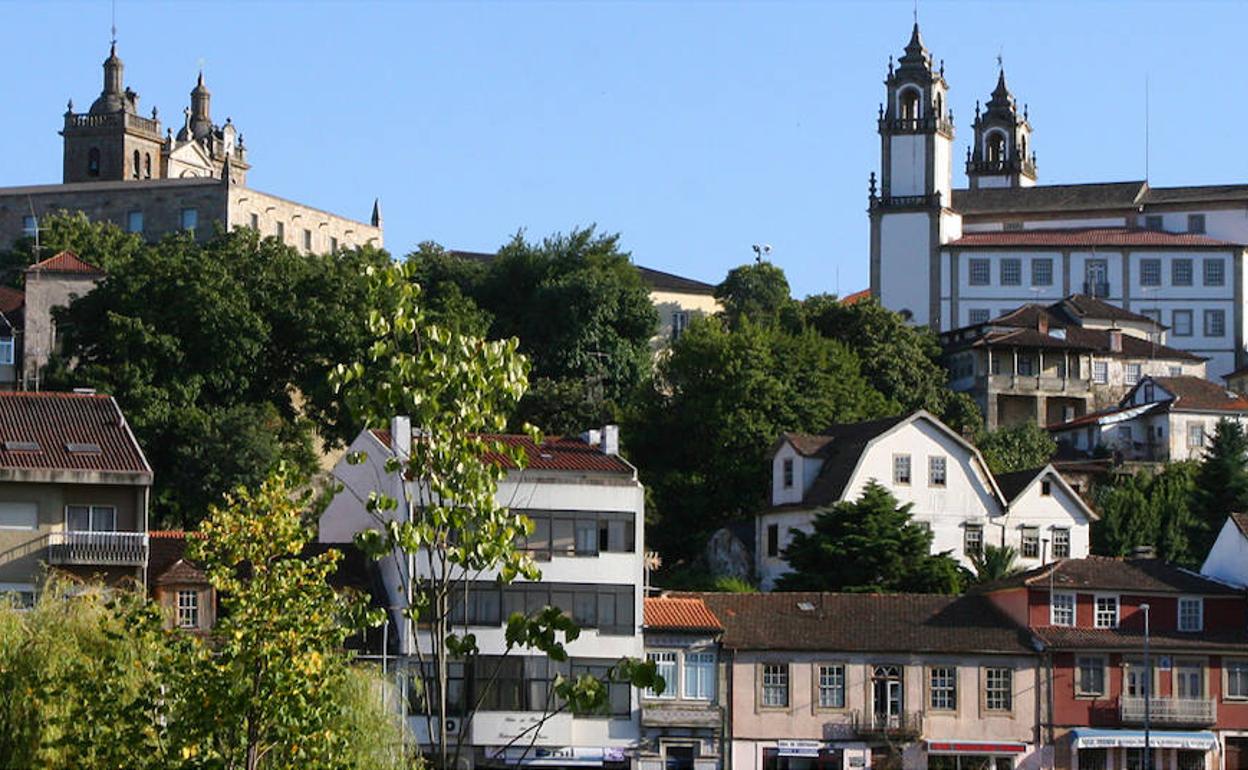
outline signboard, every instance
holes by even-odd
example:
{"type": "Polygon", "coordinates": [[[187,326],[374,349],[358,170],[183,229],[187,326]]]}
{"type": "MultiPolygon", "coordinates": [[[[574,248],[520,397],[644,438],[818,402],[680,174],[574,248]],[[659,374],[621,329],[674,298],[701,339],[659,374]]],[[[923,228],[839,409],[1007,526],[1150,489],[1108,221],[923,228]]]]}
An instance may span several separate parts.
{"type": "MultiPolygon", "coordinates": [[[[1107,730],[1094,732],[1077,730],[1072,732],[1074,739],[1071,744],[1076,748],[1144,748],[1144,733],[1140,731],[1117,731],[1107,730]]],[[[1207,751],[1217,747],[1217,741],[1212,733],[1204,732],[1185,733],[1165,732],[1152,732],[1149,741],[1149,747],[1207,751]]]]}
{"type": "Polygon", "coordinates": [[[815,740],[779,740],[777,744],[779,756],[817,758],[821,750],[824,746],[823,742],[815,740]]]}
{"type": "Polygon", "coordinates": [[[622,748],[608,747],[562,747],[536,746],[531,748],[514,746],[492,749],[486,753],[493,759],[505,761],[510,764],[535,767],[555,766],[600,767],[606,762],[625,762],[625,753],[622,748]]]}
{"type": "Polygon", "coordinates": [[[929,741],[927,745],[928,752],[932,754],[977,754],[994,755],[1027,753],[1027,745],[1022,743],[1006,742],[966,741],[947,741],[935,742],[929,741]]]}

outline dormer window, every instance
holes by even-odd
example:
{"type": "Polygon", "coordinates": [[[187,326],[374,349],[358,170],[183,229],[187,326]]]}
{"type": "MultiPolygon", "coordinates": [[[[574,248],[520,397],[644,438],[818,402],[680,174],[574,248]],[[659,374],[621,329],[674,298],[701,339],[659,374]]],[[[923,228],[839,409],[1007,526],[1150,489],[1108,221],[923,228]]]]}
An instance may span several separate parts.
{"type": "Polygon", "coordinates": [[[792,488],[794,484],[794,462],[793,458],[784,458],[782,465],[782,478],[783,488],[788,489],[792,488]]]}

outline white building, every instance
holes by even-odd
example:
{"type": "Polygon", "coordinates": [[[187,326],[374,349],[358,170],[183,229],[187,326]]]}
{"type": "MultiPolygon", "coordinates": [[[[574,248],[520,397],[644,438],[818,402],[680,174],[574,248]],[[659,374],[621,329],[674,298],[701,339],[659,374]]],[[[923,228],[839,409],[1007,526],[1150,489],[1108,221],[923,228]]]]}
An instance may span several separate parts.
{"type": "Polygon", "coordinates": [[[1227,518],[1201,568],[1201,574],[1233,585],[1248,587],[1248,513],[1232,513],[1227,518]]]}
{"type": "Polygon", "coordinates": [[[1089,545],[1089,524],[1097,517],[1051,466],[994,478],[978,450],[933,416],[921,410],[910,415],[832,427],[818,435],[787,433],[779,439],[772,456],[772,507],[756,516],[756,570],[763,588],[768,591],[789,568],[782,555],[795,530],[809,530],[816,515],[838,503],[858,500],[871,480],[884,485],[902,504],[911,503],[913,519],[933,531],[933,553],[948,551],[968,567],[971,555],[987,544],[1013,546],[1019,555],[1019,565],[1028,568],[1059,558],[1087,556],[1089,545]]]}
{"type": "MultiPolygon", "coordinates": [[[[536,654],[486,658],[490,673],[500,664],[499,676],[469,726],[456,724],[453,729],[470,731],[464,743],[473,747],[473,766],[566,764],[623,768],[629,765],[640,735],[640,701],[636,691],[624,684],[610,684],[610,716],[576,716],[565,711],[549,719],[539,730],[532,751],[525,752],[531,733],[504,751],[504,747],[543,716],[542,699],[554,675],[604,674],[620,657],[642,658],[644,493],[634,467],[618,456],[618,427],[608,426],[581,439],[550,439],[539,447],[523,436],[497,437],[526,451],[528,468],[509,471],[496,497],[514,511],[524,511],[535,523],[535,532],[525,543],[544,574],[540,582],[517,581],[506,587],[496,585],[493,574],[481,574],[472,585],[456,633],[473,632],[484,656],[498,656],[505,650],[504,625],[512,612],[533,612],[549,605],[565,609],[582,628],[580,637],[566,645],[570,660],[560,664],[536,654]]],[[[356,532],[379,526],[363,505],[370,491],[377,490],[401,500],[395,476],[385,474],[383,465],[395,447],[410,444],[411,425],[403,418],[395,420],[390,431],[364,431],[353,443],[349,451],[368,453],[366,462],[352,466],[344,459],[333,471],[344,487],[322,515],[319,534],[323,542],[349,542],[356,532]]],[[[478,694],[475,672],[450,664],[461,702],[474,702],[478,694]]],[[[402,606],[398,565],[388,558],[380,563],[392,606],[402,606]]],[[[402,631],[398,650],[410,659],[422,642],[423,631],[413,635],[402,631]]],[[[409,717],[410,733],[421,743],[427,742],[426,720],[419,714],[409,717]]]]}
{"type": "Polygon", "coordinates": [[[1112,452],[1127,460],[1166,462],[1200,459],[1220,420],[1227,419],[1243,424],[1248,423],[1248,398],[1200,377],[1180,376],[1176,377],[1146,377],[1128,392],[1116,407],[1086,415],[1049,428],[1055,440],[1074,452],[1090,455],[1100,449],[1112,452]]]}
{"type": "Polygon", "coordinates": [[[905,53],[887,75],[887,100],[878,119],[882,157],[878,191],[873,174],[870,191],[871,289],[885,306],[941,331],[980,323],[1025,303],[1051,303],[1077,292],[1099,297],[1168,325],[1173,346],[1209,359],[1208,376],[1215,379],[1235,370],[1242,357],[1245,335],[1243,249],[1248,240],[1248,219],[1242,214],[1248,199],[1248,185],[1154,188],[1142,181],[1101,184],[1039,185],[1027,108],[1020,111],[1001,74],[983,111],[977,110],[966,162],[967,188],[953,189],[954,128],[943,67],[935,68],[916,25],[905,53]]]}

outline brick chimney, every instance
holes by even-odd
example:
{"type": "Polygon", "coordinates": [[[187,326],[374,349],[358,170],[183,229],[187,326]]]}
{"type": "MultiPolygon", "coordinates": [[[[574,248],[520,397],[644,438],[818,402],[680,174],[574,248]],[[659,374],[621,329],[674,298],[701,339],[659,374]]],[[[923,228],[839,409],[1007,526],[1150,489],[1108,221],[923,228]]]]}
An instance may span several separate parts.
{"type": "Polygon", "coordinates": [[[1109,332],[1109,347],[1111,352],[1122,352],[1122,331],[1117,329],[1111,329],[1109,332]]]}

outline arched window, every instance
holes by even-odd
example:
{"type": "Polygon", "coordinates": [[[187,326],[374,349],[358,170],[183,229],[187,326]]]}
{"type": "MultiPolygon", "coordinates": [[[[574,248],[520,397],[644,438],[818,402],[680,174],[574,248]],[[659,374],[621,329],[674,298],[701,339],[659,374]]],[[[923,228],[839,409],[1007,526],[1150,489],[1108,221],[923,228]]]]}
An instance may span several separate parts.
{"type": "Polygon", "coordinates": [[[910,88],[901,92],[899,99],[899,117],[904,120],[914,120],[920,118],[920,107],[919,103],[920,93],[917,89],[910,88]]]}
{"type": "Polygon", "coordinates": [[[1020,138],[1020,159],[1025,161],[1027,158],[1027,139],[1025,135],[1020,138]]]}
{"type": "Polygon", "coordinates": [[[146,153],[144,157],[144,178],[151,179],[151,158],[150,153],[146,153]]]}
{"type": "Polygon", "coordinates": [[[937,93],[935,96],[935,115],[938,120],[942,119],[944,117],[943,98],[941,94],[937,93]]]}
{"type": "Polygon", "coordinates": [[[133,150],[133,179],[140,179],[141,165],[141,153],[137,150],[133,150]]]}
{"type": "Polygon", "coordinates": [[[100,175],[100,152],[98,148],[92,147],[88,151],[87,170],[88,176],[97,177],[100,175]]]}
{"type": "Polygon", "coordinates": [[[1006,140],[1004,135],[998,132],[995,132],[988,135],[986,143],[985,154],[985,158],[988,162],[997,163],[1004,161],[1005,157],[1005,148],[1006,140]]]}

